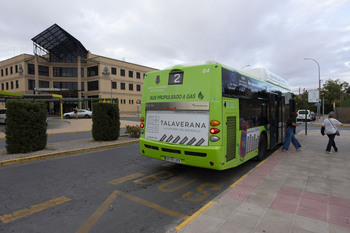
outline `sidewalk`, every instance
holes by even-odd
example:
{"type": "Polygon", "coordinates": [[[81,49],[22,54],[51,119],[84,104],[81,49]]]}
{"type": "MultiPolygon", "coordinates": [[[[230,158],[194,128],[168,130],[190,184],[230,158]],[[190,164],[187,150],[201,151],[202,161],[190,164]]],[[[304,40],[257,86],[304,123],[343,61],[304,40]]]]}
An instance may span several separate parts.
{"type": "MultiPolygon", "coordinates": [[[[32,161],[49,158],[77,153],[81,153],[89,151],[105,149],[130,144],[138,143],[138,138],[130,138],[125,135],[121,135],[118,140],[97,142],[92,139],[88,139],[69,141],[57,143],[48,143],[45,149],[29,153],[15,154],[7,154],[6,149],[0,149],[0,167],[5,166],[32,161]]],[[[89,132],[92,128],[92,119],[69,119],[49,118],[49,125],[51,129],[47,129],[47,133],[50,135],[55,134],[85,132],[89,132]]],[[[121,123],[120,128],[124,128],[128,125],[137,125],[139,122],[120,120],[121,123]]],[[[0,138],[5,138],[5,133],[0,131],[0,138]]]]}
{"type": "Polygon", "coordinates": [[[303,151],[296,151],[292,144],[288,152],[276,151],[264,161],[217,197],[188,219],[176,227],[172,232],[191,233],[195,232],[210,233],[243,232],[295,233],[311,232],[320,233],[350,232],[350,130],[340,130],[341,136],[335,139],[339,152],[325,155],[325,149],[328,142],[328,136],[321,136],[319,130],[310,130],[306,136],[303,130],[296,136],[303,147],[303,151]]]}

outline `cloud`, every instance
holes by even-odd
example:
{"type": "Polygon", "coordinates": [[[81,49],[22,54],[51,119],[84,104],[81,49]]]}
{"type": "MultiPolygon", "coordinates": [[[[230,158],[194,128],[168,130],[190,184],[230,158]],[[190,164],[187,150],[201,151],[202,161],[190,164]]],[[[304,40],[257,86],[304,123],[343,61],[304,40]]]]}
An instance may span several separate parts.
{"type": "Polygon", "coordinates": [[[318,61],[321,67],[321,80],[340,79],[350,82],[349,70],[350,22],[348,15],[350,5],[348,0],[327,0],[323,1],[311,0],[307,1],[299,0],[280,1],[276,0],[257,1],[251,0],[173,0],[97,1],[71,1],[63,0],[56,2],[34,0],[29,2],[16,0],[3,2],[0,18],[0,61],[21,53],[32,53],[32,38],[53,24],[56,23],[79,40],[92,53],[157,68],[162,68],[181,63],[205,60],[214,60],[239,69],[247,64],[251,67],[263,66],[287,80],[294,91],[300,87],[311,88],[318,87],[317,64],[312,61],[306,61],[302,58],[310,57],[318,61]]]}

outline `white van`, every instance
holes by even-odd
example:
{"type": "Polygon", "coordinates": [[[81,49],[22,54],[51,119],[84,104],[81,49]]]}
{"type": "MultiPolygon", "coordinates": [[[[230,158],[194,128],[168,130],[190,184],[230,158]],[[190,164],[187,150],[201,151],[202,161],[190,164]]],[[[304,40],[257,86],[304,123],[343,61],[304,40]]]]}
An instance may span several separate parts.
{"type": "Polygon", "coordinates": [[[0,109],[0,123],[5,124],[6,122],[6,109],[0,109]]]}
{"type": "Polygon", "coordinates": [[[298,110],[297,115],[297,120],[305,120],[305,117],[307,117],[307,120],[310,121],[312,120],[311,112],[310,110],[306,110],[300,109],[302,110],[298,110]]]}

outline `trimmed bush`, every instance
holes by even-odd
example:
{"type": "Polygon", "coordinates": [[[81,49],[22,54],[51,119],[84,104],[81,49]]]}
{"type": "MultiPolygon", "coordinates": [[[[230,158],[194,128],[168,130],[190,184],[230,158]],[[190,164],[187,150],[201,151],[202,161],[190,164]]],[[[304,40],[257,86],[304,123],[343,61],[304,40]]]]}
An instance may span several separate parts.
{"type": "Polygon", "coordinates": [[[92,135],[95,141],[106,141],[117,140],[120,135],[120,127],[119,108],[117,103],[93,103],[92,124],[92,135]]]}
{"type": "Polygon", "coordinates": [[[6,105],[7,109],[6,116],[6,126],[5,130],[6,138],[6,146],[7,152],[11,154],[16,153],[26,153],[41,150],[45,148],[47,143],[47,135],[46,131],[47,127],[46,118],[46,108],[45,103],[41,102],[10,101],[6,105]]]}

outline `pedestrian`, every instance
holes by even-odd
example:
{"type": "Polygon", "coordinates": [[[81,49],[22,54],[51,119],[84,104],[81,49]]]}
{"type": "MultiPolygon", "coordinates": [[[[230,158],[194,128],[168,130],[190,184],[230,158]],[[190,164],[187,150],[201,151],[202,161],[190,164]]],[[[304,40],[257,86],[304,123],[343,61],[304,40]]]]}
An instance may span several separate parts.
{"type": "Polygon", "coordinates": [[[328,115],[328,119],[327,117],[323,122],[322,127],[325,127],[325,134],[328,136],[329,140],[326,148],[326,152],[327,154],[331,154],[331,148],[333,147],[335,152],[339,151],[338,150],[337,146],[336,148],[335,140],[334,140],[337,133],[339,134],[337,127],[338,126],[342,126],[343,124],[336,119],[335,120],[335,116],[336,116],[334,112],[330,112],[328,115]]]}
{"type": "Polygon", "coordinates": [[[287,152],[289,148],[291,141],[297,151],[302,151],[301,146],[299,142],[296,138],[294,134],[295,130],[295,127],[301,125],[298,123],[296,123],[296,113],[292,113],[290,117],[287,121],[285,127],[285,138],[282,150],[283,152],[287,152]]]}
{"type": "Polygon", "coordinates": [[[78,107],[77,106],[73,109],[74,113],[75,119],[78,119],[78,107]]]}

